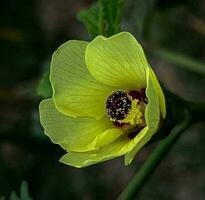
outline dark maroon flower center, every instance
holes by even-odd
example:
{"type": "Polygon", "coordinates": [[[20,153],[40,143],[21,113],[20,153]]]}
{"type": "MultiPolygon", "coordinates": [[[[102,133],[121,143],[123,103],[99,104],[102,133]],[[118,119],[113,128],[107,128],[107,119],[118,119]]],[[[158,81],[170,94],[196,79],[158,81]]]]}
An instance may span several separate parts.
{"type": "Polygon", "coordinates": [[[106,105],[106,112],[110,119],[114,121],[117,121],[125,119],[131,109],[131,106],[132,102],[129,97],[127,93],[123,91],[119,90],[114,92],[107,98],[106,105]]]}
{"type": "Polygon", "coordinates": [[[134,130],[133,130],[128,134],[128,138],[131,139],[136,138],[134,137],[138,135],[138,133],[146,126],[136,126],[134,130]]]}
{"type": "Polygon", "coordinates": [[[136,125],[136,127],[132,127],[129,123],[122,121],[126,118],[130,111],[132,106],[132,100],[138,99],[137,103],[140,107],[148,103],[148,100],[146,96],[145,89],[146,88],[143,88],[137,91],[135,90],[130,90],[128,93],[120,90],[115,91],[107,98],[106,105],[106,112],[108,116],[113,122],[114,125],[119,128],[125,128],[126,125],[128,129],[131,128],[130,132],[128,133],[128,137],[131,139],[135,138],[135,136],[146,126],[144,125],[136,125]],[[141,102],[143,104],[140,106],[141,102]]]}
{"type": "Polygon", "coordinates": [[[139,91],[137,91],[133,90],[129,91],[129,95],[134,99],[138,99],[139,101],[140,104],[140,101],[145,103],[146,105],[148,102],[148,100],[146,96],[145,89],[146,88],[143,88],[139,91]]]}

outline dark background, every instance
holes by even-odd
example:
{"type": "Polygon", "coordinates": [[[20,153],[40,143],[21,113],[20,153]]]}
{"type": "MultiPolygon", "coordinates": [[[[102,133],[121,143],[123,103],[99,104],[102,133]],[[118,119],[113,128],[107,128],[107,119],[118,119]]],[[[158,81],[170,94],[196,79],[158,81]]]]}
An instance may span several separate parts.
{"type": "MultiPolygon", "coordinates": [[[[0,4],[0,196],[9,197],[12,191],[18,192],[23,179],[27,181],[31,197],[36,200],[96,200],[115,199],[127,184],[131,178],[155,147],[157,143],[148,146],[141,151],[129,167],[125,167],[121,158],[102,163],[82,169],[77,169],[63,164],[57,161],[64,153],[60,147],[51,143],[49,139],[43,134],[43,130],[39,123],[38,106],[42,96],[37,90],[42,74],[48,71],[51,55],[60,44],[70,39],[90,40],[83,24],[76,20],[76,15],[80,10],[89,6],[93,2],[86,0],[35,0],[2,0],[0,4]]],[[[123,10],[122,29],[132,32],[144,47],[149,61],[155,70],[158,77],[165,86],[177,94],[189,100],[199,102],[205,102],[205,78],[199,74],[195,74],[180,68],[181,63],[176,60],[181,54],[185,55],[185,66],[190,64],[194,66],[200,62],[204,65],[205,55],[205,0],[126,0],[123,10]],[[166,57],[167,53],[164,49],[174,53],[172,59],[166,57]]],[[[205,200],[205,123],[197,123],[184,133],[144,187],[136,198],[142,200],[205,200]]]]}

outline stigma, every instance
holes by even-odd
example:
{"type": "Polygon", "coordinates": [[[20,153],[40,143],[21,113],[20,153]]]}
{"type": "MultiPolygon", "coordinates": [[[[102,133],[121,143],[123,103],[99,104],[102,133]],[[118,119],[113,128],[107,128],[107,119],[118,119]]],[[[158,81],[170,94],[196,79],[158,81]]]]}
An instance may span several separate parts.
{"type": "Polygon", "coordinates": [[[106,104],[106,113],[110,119],[112,121],[117,122],[121,121],[126,118],[129,113],[131,109],[132,104],[132,100],[129,95],[125,92],[121,90],[116,90],[118,91],[114,91],[107,99],[106,104]]]}

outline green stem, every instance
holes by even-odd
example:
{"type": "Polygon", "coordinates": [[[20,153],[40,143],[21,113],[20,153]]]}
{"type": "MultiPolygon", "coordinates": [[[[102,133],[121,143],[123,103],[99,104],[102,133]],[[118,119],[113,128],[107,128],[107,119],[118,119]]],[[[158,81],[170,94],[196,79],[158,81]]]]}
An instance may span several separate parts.
{"type": "Polygon", "coordinates": [[[152,51],[155,54],[161,57],[162,59],[166,60],[171,63],[175,64],[175,65],[191,72],[196,73],[203,76],[205,75],[205,63],[201,61],[199,61],[186,55],[168,50],[160,48],[153,48],[152,51]]]}
{"type": "Polygon", "coordinates": [[[184,119],[182,123],[174,127],[169,135],[165,139],[161,141],[157,147],[153,152],[148,159],[143,165],[125,189],[121,194],[118,199],[119,200],[132,200],[140,189],[145,183],[153,172],[157,166],[167,153],[168,153],[172,146],[176,141],[184,130],[187,129],[190,123],[191,119],[189,114],[187,110],[185,110],[184,113],[184,119]]]}

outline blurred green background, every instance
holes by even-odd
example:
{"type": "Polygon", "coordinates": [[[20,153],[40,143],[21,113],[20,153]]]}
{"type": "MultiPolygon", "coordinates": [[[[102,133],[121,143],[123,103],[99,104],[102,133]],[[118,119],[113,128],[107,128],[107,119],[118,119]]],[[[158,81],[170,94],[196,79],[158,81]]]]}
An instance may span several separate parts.
{"type": "MultiPolygon", "coordinates": [[[[51,55],[59,45],[70,39],[90,40],[82,23],[77,20],[76,16],[80,10],[88,8],[94,1],[88,0],[28,0],[2,0],[0,4],[0,110],[0,197],[8,199],[13,190],[19,195],[20,187],[23,180],[27,182],[30,195],[34,200],[105,200],[115,199],[125,187],[131,178],[155,147],[157,142],[144,148],[138,155],[130,166],[125,168],[122,157],[82,169],[76,169],[58,162],[57,160],[65,153],[58,145],[54,145],[43,133],[43,129],[39,123],[38,106],[41,99],[49,93],[49,86],[46,81],[51,55]],[[43,74],[45,78],[41,80],[43,74]]],[[[189,100],[199,102],[205,102],[205,77],[199,74],[190,71],[199,68],[205,67],[205,0],[125,0],[123,11],[122,29],[133,33],[143,46],[149,60],[161,82],[168,88],[180,96],[189,100]]],[[[170,152],[157,169],[151,178],[135,199],[144,200],[205,200],[205,122],[192,125],[190,129],[183,134],[170,152]]]]}

